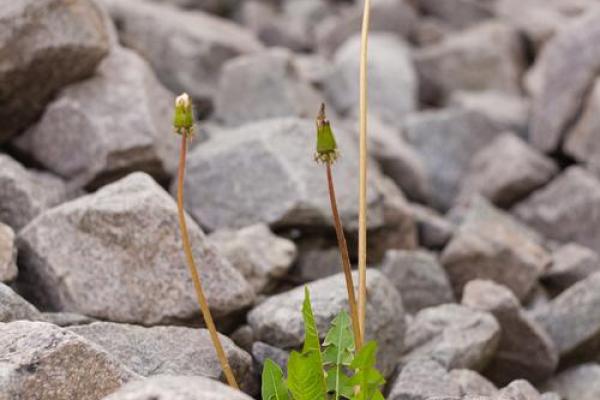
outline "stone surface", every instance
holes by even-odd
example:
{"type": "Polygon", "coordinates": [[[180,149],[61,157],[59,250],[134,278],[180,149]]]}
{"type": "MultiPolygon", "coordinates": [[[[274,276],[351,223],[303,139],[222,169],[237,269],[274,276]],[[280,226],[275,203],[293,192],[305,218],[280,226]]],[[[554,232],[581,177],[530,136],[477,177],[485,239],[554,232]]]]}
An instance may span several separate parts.
{"type": "Polygon", "coordinates": [[[172,4],[185,9],[197,9],[220,15],[225,15],[232,12],[243,2],[239,0],[145,0],[148,1],[152,1],[172,4]]]}
{"type": "Polygon", "coordinates": [[[109,45],[108,33],[105,28],[105,16],[93,1],[81,0],[67,2],[60,0],[23,0],[0,8],[0,51],[2,58],[0,65],[0,118],[3,122],[0,128],[0,143],[28,126],[38,118],[45,106],[58,91],[68,84],[92,75],[97,64],[107,52],[109,45]]]}
{"type": "Polygon", "coordinates": [[[16,277],[18,272],[16,263],[17,249],[15,243],[15,233],[9,226],[0,222],[0,282],[8,282],[13,281],[16,277]]]}
{"type": "Polygon", "coordinates": [[[560,395],[562,400],[594,400],[600,397],[600,364],[594,363],[586,363],[566,369],[547,381],[544,385],[545,389],[554,391],[560,395]]]}
{"type": "Polygon", "coordinates": [[[418,234],[418,241],[421,246],[430,249],[438,250],[444,247],[453,235],[454,227],[452,224],[441,215],[434,210],[413,202],[410,206],[417,226],[418,234]]]}
{"type": "Polygon", "coordinates": [[[486,368],[484,374],[498,385],[505,385],[516,379],[522,378],[534,382],[539,382],[551,376],[558,363],[558,352],[552,340],[542,327],[523,311],[518,300],[510,290],[491,281],[474,280],[465,285],[462,304],[475,309],[490,312],[496,319],[500,325],[501,331],[500,341],[494,358],[486,368]]]}
{"type": "Polygon", "coordinates": [[[0,154],[0,199],[0,221],[10,226],[17,232],[41,212],[62,202],[67,198],[67,189],[65,183],[60,179],[50,174],[25,169],[22,165],[8,155],[0,154]]]}
{"type": "MultiPolygon", "coordinates": [[[[179,232],[176,205],[169,195],[146,174],[134,173],[94,193],[64,204],[46,212],[21,232],[18,239],[20,255],[22,259],[19,286],[39,304],[53,310],[77,312],[101,319],[150,325],[198,318],[199,314],[192,283],[186,267],[179,232]]],[[[253,300],[253,292],[250,286],[238,272],[208,244],[201,229],[191,219],[188,224],[195,257],[199,266],[209,304],[216,318],[222,318],[251,304],[253,300]]]]}
{"type": "Polygon", "coordinates": [[[464,306],[452,304],[446,304],[425,309],[416,314],[414,319],[408,326],[405,342],[406,349],[405,358],[409,360],[421,357],[429,357],[435,360],[448,369],[461,368],[476,370],[482,370],[493,358],[500,339],[500,327],[495,318],[489,313],[471,309],[464,306]]]}
{"type": "Polygon", "coordinates": [[[445,211],[451,207],[455,198],[459,191],[460,183],[467,171],[471,161],[475,153],[490,143],[499,133],[498,127],[481,114],[473,111],[454,109],[420,112],[408,116],[405,121],[403,130],[408,142],[415,148],[423,163],[429,180],[429,186],[436,189],[431,191],[431,203],[435,208],[445,211]]]}
{"type": "Polygon", "coordinates": [[[339,273],[342,267],[339,249],[334,238],[316,238],[306,235],[309,237],[297,239],[298,249],[298,257],[292,271],[292,275],[298,282],[308,282],[330,276],[339,273]]]}
{"type": "Polygon", "coordinates": [[[456,293],[460,295],[465,284],[474,279],[488,279],[506,286],[513,291],[519,299],[525,298],[532,290],[538,278],[551,262],[551,258],[547,251],[543,248],[536,234],[507,214],[495,208],[481,197],[475,197],[469,204],[465,218],[450,242],[444,250],[441,256],[441,261],[445,268],[456,293]]]}
{"type": "MultiPolygon", "coordinates": [[[[368,68],[369,94],[369,112],[378,117],[384,122],[396,127],[400,126],[401,117],[416,109],[418,81],[411,58],[408,45],[401,39],[389,33],[374,33],[369,36],[368,68]]],[[[359,68],[360,36],[354,35],[345,42],[335,53],[333,71],[324,84],[325,93],[334,107],[339,113],[354,116],[358,115],[359,103],[359,86],[358,82],[359,68]]]]}
{"type": "Polygon", "coordinates": [[[392,383],[389,395],[387,397],[388,400],[423,400],[446,396],[445,399],[454,396],[459,399],[462,393],[459,385],[451,379],[445,368],[436,361],[426,358],[411,360],[402,369],[396,381],[392,383]]]}
{"type": "Polygon", "coordinates": [[[457,383],[463,396],[471,395],[474,396],[493,396],[497,394],[498,390],[494,384],[478,373],[474,371],[466,369],[454,369],[449,372],[449,376],[451,380],[457,383]]]}
{"type": "Polygon", "coordinates": [[[24,154],[28,154],[47,169],[71,181],[76,185],[94,188],[122,177],[133,171],[140,170],[151,174],[160,180],[165,180],[176,168],[178,142],[174,135],[168,135],[172,131],[171,116],[174,98],[158,81],[150,68],[142,58],[130,50],[116,47],[100,65],[95,76],[83,82],[69,86],[58,95],[47,108],[40,121],[15,141],[18,147],[24,154]]]}
{"type": "Polygon", "coordinates": [[[96,400],[112,392],[129,380],[136,378],[135,374],[117,362],[104,350],[83,338],[68,331],[47,323],[38,322],[19,321],[0,325],[0,359],[2,359],[2,373],[0,377],[1,396],[7,399],[17,399],[96,400]]]}
{"type": "Polygon", "coordinates": [[[600,251],[600,182],[592,174],[577,166],[572,166],[567,169],[547,185],[534,193],[516,206],[513,210],[516,216],[547,238],[563,242],[575,242],[596,251],[600,251]]]}
{"type": "Polygon", "coordinates": [[[41,321],[45,319],[40,312],[32,305],[15,292],[8,286],[0,282],[0,322],[8,322],[20,320],[41,321]]]}
{"type": "Polygon", "coordinates": [[[435,104],[446,101],[454,91],[461,90],[479,91],[486,90],[495,90],[514,94],[519,92],[519,83],[525,66],[524,51],[517,30],[509,26],[497,21],[483,23],[461,32],[448,36],[439,43],[418,50],[415,54],[415,63],[420,79],[420,91],[422,100],[428,103],[435,104]]]}
{"type": "Polygon", "coordinates": [[[498,137],[487,146],[479,151],[474,157],[462,184],[461,197],[468,198],[473,194],[478,193],[500,207],[506,208],[523,199],[535,190],[540,188],[552,179],[558,172],[558,166],[550,159],[539,153],[528,145],[525,141],[511,133],[505,133],[498,137]]]}
{"type": "Polygon", "coordinates": [[[586,278],[596,272],[600,272],[600,258],[597,253],[586,247],[573,243],[569,243],[560,247],[552,253],[552,263],[550,268],[543,274],[542,279],[545,286],[556,292],[560,292],[566,289],[572,285],[586,278]]]}
{"type": "Polygon", "coordinates": [[[529,382],[525,380],[520,379],[512,382],[507,386],[505,388],[501,389],[497,398],[499,400],[541,400],[541,395],[529,382]]]}
{"type": "Polygon", "coordinates": [[[257,362],[259,366],[259,370],[262,371],[266,359],[270,359],[280,366],[284,372],[286,369],[289,356],[289,352],[267,344],[263,342],[258,341],[253,343],[252,348],[252,353],[253,359],[257,362]]]}
{"type": "Polygon", "coordinates": [[[228,125],[236,126],[262,119],[293,116],[302,117],[313,117],[316,113],[321,99],[308,82],[302,80],[295,66],[293,54],[280,48],[254,54],[238,57],[226,63],[223,67],[215,102],[216,112],[216,117],[228,125]]]}
{"type": "MultiPolygon", "coordinates": [[[[400,295],[383,274],[376,270],[370,269],[367,274],[367,290],[370,294],[367,304],[366,338],[376,339],[379,345],[378,354],[379,365],[385,375],[389,376],[397,364],[403,349],[402,345],[405,327],[404,312],[400,295]]],[[[304,338],[304,329],[302,320],[301,309],[304,298],[304,287],[299,287],[271,297],[251,310],[248,316],[248,322],[253,329],[258,340],[283,349],[287,349],[301,345],[304,338]]],[[[347,291],[342,273],[324,279],[309,283],[307,287],[310,293],[313,310],[320,336],[324,338],[331,321],[343,309],[347,309],[347,291]]],[[[354,281],[358,283],[358,275],[353,273],[354,281]]]]}
{"type": "Polygon", "coordinates": [[[389,250],[386,255],[380,270],[397,289],[401,295],[403,304],[406,311],[412,314],[426,308],[446,303],[454,303],[454,295],[445,271],[433,254],[421,251],[389,250]]]}
{"type": "Polygon", "coordinates": [[[55,325],[62,327],[67,327],[79,325],[84,325],[92,323],[97,321],[96,319],[80,314],[75,313],[61,312],[43,312],[42,314],[44,321],[48,322],[55,325]]]}
{"type": "Polygon", "coordinates": [[[149,378],[145,380],[141,380],[129,383],[102,400],[160,400],[164,399],[173,400],[251,400],[251,397],[222,383],[207,378],[196,376],[177,376],[162,375],[149,378]]]}
{"type": "MultiPolygon", "coordinates": [[[[209,330],[170,326],[148,328],[134,325],[103,322],[96,322],[88,325],[70,327],[69,330],[104,348],[121,363],[136,373],[143,376],[162,375],[196,375],[224,381],[224,376],[210,337],[209,330]]],[[[220,339],[224,347],[227,358],[242,390],[250,392],[256,389],[251,356],[239,348],[228,338],[221,334],[220,339]]]]}
{"type": "Polygon", "coordinates": [[[456,28],[462,29],[472,25],[475,25],[492,17],[494,13],[493,2],[488,0],[481,1],[473,0],[417,0],[416,2],[419,8],[425,13],[436,17],[456,28]]]}
{"type": "Polygon", "coordinates": [[[150,63],[160,79],[168,88],[177,93],[186,91],[195,99],[209,101],[215,95],[221,68],[226,61],[239,55],[258,51],[263,47],[252,34],[228,21],[199,11],[183,11],[168,5],[158,4],[140,0],[101,0],[100,3],[107,7],[119,30],[119,35],[122,43],[143,55],[150,63]]]}

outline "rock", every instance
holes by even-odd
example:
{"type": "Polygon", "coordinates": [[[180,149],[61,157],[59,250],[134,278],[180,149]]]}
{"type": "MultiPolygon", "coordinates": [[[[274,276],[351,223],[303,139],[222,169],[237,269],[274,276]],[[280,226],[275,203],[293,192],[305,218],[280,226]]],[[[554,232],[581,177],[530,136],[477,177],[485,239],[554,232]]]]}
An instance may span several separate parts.
{"type": "Polygon", "coordinates": [[[500,325],[501,331],[500,341],[495,356],[485,370],[484,374],[498,385],[506,385],[515,379],[522,378],[534,382],[539,382],[551,376],[558,363],[558,352],[552,340],[540,325],[539,325],[521,309],[519,301],[510,290],[491,281],[474,280],[465,285],[462,304],[475,309],[490,312],[496,319],[500,325]]]}
{"type": "MultiPolygon", "coordinates": [[[[408,113],[415,110],[417,105],[417,91],[418,81],[410,55],[409,46],[402,40],[391,33],[374,33],[369,35],[368,69],[369,93],[369,111],[386,123],[392,126],[399,127],[401,118],[408,113]]],[[[359,69],[360,37],[355,34],[345,42],[335,53],[333,71],[324,84],[325,93],[336,110],[341,114],[357,116],[359,109],[359,85],[358,81],[359,69]]]]}
{"type": "Polygon", "coordinates": [[[472,199],[464,220],[450,242],[444,250],[441,256],[441,261],[447,272],[456,293],[460,295],[465,284],[474,279],[488,279],[508,287],[520,299],[524,299],[532,290],[538,278],[550,263],[551,259],[549,253],[540,245],[540,240],[533,231],[520,224],[509,215],[491,206],[487,201],[480,197],[472,199]]]}
{"type": "Polygon", "coordinates": [[[475,193],[482,195],[493,203],[500,207],[506,208],[525,198],[535,190],[540,188],[552,179],[558,172],[558,167],[552,160],[537,152],[520,138],[511,133],[505,133],[495,139],[475,155],[465,177],[460,197],[468,198],[475,193]]]}
{"type": "Polygon", "coordinates": [[[474,396],[493,396],[497,394],[498,390],[494,384],[478,373],[474,371],[466,369],[454,369],[449,372],[449,376],[451,380],[457,383],[463,396],[471,395],[474,396]]]}
{"type": "Polygon", "coordinates": [[[44,312],[42,314],[45,321],[61,327],[68,327],[80,325],[85,325],[90,324],[97,321],[96,319],[80,314],[75,313],[59,312],[44,312]]]}
{"type": "Polygon", "coordinates": [[[334,239],[308,237],[295,241],[298,245],[298,257],[292,272],[292,276],[299,282],[308,282],[328,277],[340,272],[342,267],[339,249],[334,239]]]}
{"type": "MultiPolygon", "coordinates": [[[[397,364],[401,355],[405,326],[402,299],[394,287],[383,274],[376,270],[370,269],[367,275],[367,290],[370,294],[367,304],[366,339],[376,339],[379,345],[378,354],[379,365],[384,375],[389,376],[397,364]]],[[[270,297],[248,313],[248,323],[253,329],[258,340],[282,349],[288,349],[302,345],[304,338],[304,329],[302,320],[301,309],[304,298],[304,287],[298,287],[289,291],[270,297]]],[[[334,317],[343,309],[347,309],[347,291],[342,273],[310,283],[306,286],[309,291],[319,335],[324,338],[334,317]]],[[[358,283],[358,273],[353,273],[354,282],[358,283]]]]}
{"type": "Polygon", "coordinates": [[[417,226],[418,234],[418,240],[419,244],[426,248],[437,250],[442,249],[450,239],[454,231],[454,227],[450,222],[440,215],[434,210],[413,202],[410,206],[417,226]]]}
{"type": "Polygon", "coordinates": [[[252,346],[252,355],[254,359],[258,364],[260,368],[259,370],[262,371],[266,359],[270,359],[280,366],[283,371],[286,371],[289,356],[289,352],[267,344],[259,341],[256,341],[252,346]]]}
{"type": "Polygon", "coordinates": [[[216,93],[221,68],[226,61],[239,55],[258,51],[263,47],[252,34],[229,21],[198,11],[185,11],[166,5],[139,0],[132,0],[124,2],[120,0],[101,0],[100,3],[107,7],[118,28],[121,42],[142,54],[150,63],[164,85],[176,93],[187,91],[194,99],[209,102],[216,93]]]}
{"type": "Polygon", "coordinates": [[[147,379],[129,383],[102,400],[154,400],[158,399],[181,400],[251,400],[251,397],[222,383],[207,378],[196,376],[179,376],[159,375],[147,379]]]}
{"type": "Polygon", "coordinates": [[[65,183],[60,179],[50,174],[25,169],[22,165],[7,155],[0,154],[0,188],[0,221],[18,231],[41,212],[66,200],[67,196],[67,189],[65,183]]]}
{"type": "Polygon", "coordinates": [[[114,391],[124,383],[138,376],[117,362],[104,350],[72,332],[47,323],[37,322],[19,321],[0,325],[0,357],[3,361],[0,379],[0,395],[7,399],[42,399],[69,400],[73,399],[88,400],[96,400],[114,391]]]}
{"type": "Polygon", "coordinates": [[[540,398],[540,400],[563,400],[559,394],[552,392],[546,392],[548,393],[543,393],[540,398]]]}
{"type": "Polygon", "coordinates": [[[230,339],[238,346],[250,354],[252,350],[252,346],[254,342],[254,333],[252,329],[249,325],[241,325],[234,331],[229,335],[230,339]]]}
{"type": "Polygon", "coordinates": [[[19,132],[37,119],[46,105],[59,90],[68,84],[85,78],[92,75],[98,63],[108,51],[109,39],[105,26],[105,15],[92,1],[78,0],[67,3],[61,0],[23,0],[9,7],[3,7],[0,11],[0,51],[3,55],[0,67],[0,118],[3,122],[0,128],[0,142],[4,142],[11,136],[19,132]]]}
{"type": "Polygon", "coordinates": [[[600,397],[600,365],[596,363],[586,363],[566,369],[547,381],[544,385],[545,389],[554,391],[560,395],[563,400],[594,400],[600,397]]]}
{"type": "MultiPolygon", "coordinates": [[[[96,322],[88,325],[70,327],[69,330],[104,348],[120,362],[136,373],[143,376],[162,375],[196,375],[224,381],[224,376],[210,337],[209,330],[170,326],[148,328],[133,325],[104,322],[96,322]]],[[[227,337],[220,335],[221,341],[234,374],[242,390],[252,393],[257,387],[254,377],[251,356],[239,348],[227,337]]]]}
{"type": "Polygon", "coordinates": [[[436,398],[439,396],[447,396],[443,398],[454,396],[459,399],[461,395],[461,390],[458,384],[453,381],[444,367],[437,362],[427,358],[422,358],[410,361],[402,369],[398,377],[391,387],[389,395],[387,397],[388,400],[422,400],[436,398]]]}
{"type": "Polygon", "coordinates": [[[32,305],[15,292],[8,286],[0,282],[0,322],[8,322],[20,320],[42,321],[45,319],[40,312],[32,305]]]}
{"type": "Polygon", "coordinates": [[[422,251],[389,250],[386,254],[381,271],[396,288],[401,295],[403,304],[406,311],[412,314],[426,308],[456,301],[446,273],[433,254],[422,251]]]}
{"type": "Polygon", "coordinates": [[[552,263],[550,268],[543,274],[542,279],[546,287],[550,288],[556,293],[562,292],[574,284],[586,278],[595,272],[600,272],[600,258],[597,253],[586,247],[573,243],[568,243],[554,251],[552,255],[552,263]]]}
{"type": "Polygon", "coordinates": [[[599,351],[600,335],[600,317],[596,311],[600,305],[600,273],[596,273],[577,283],[566,290],[548,304],[535,309],[533,314],[538,323],[543,326],[552,338],[560,354],[561,364],[565,365],[576,361],[580,362],[594,356],[599,351]]]}
{"type": "Polygon", "coordinates": [[[535,192],[513,209],[516,216],[547,238],[563,242],[575,242],[600,253],[600,182],[591,174],[578,166],[572,166],[567,169],[547,185],[535,192]]]}
{"type": "Polygon", "coordinates": [[[446,304],[428,308],[416,314],[414,320],[408,326],[405,342],[406,350],[404,358],[409,360],[421,357],[430,357],[448,369],[461,368],[472,369],[478,371],[483,369],[494,356],[500,337],[500,327],[493,316],[489,313],[470,309],[464,306],[453,304],[446,304]]]}
{"type": "MultiPolygon", "coordinates": [[[[95,193],[64,204],[46,212],[23,230],[18,239],[22,272],[19,276],[18,284],[30,297],[51,310],[76,312],[100,319],[149,325],[197,319],[199,314],[192,283],[187,270],[181,244],[176,206],[171,197],[146,174],[136,173],[104,187],[95,193]]],[[[216,318],[222,318],[252,304],[253,292],[250,286],[237,271],[208,244],[201,229],[190,219],[188,228],[209,304],[216,318]]]]}
{"type": "Polygon", "coordinates": [[[420,79],[420,91],[422,100],[430,104],[445,103],[450,97],[452,92],[461,90],[476,91],[493,90],[513,94],[519,94],[519,84],[525,65],[524,50],[517,31],[513,28],[497,21],[483,23],[474,27],[447,37],[439,43],[418,50],[415,54],[415,63],[420,79]]]}
{"type": "Polygon", "coordinates": [[[226,63],[222,71],[216,101],[216,117],[228,125],[236,126],[262,119],[291,116],[304,117],[314,117],[321,99],[308,82],[301,80],[294,63],[292,53],[281,49],[275,49],[259,53],[239,57],[226,63]]]}
{"type": "Polygon", "coordinates": [[[450,35],[453,31],[452,27],[445,22],[435,17],[427,16],[422,16],[419,20],[418,24],[413,35],[413,40],[419,47],[423,47],[435,44],[441,42],[446,36],[450,35]]]}
{"type": "Polygon", "coordinates": [[[482,115],[473,111],[454,109],[422,112],[413,114],[407,117],[404,122],[404,133],[408,141],[416,150],[425,166],[429,187],[434,188],[431,192],[431,203],[435,208],[445,211],[451,207],[455,198],[459,191],[460,183],[467,171],[474,154],[492,141],[499,132],[498,127],[482,115]]]}
{"type": "Polygon", "coordinates": [[[600,37],[600,12],[594,12],[581,18],[564,28],[551,39],[543,49],[536,62],[539,66],[541,73],[541,90],[534,96],[531,126],[531,141],[534,146],[547,153],[557,150],[568,128],[576,121],[583,105],[583,100],[589,88],[593,83],[600,68],[600,49],[596,45],[600,37]]]}
{"type": "Polygon", "coordinates": [[[120,178],[136,170],[142,170],[164,181],[177,169],[177,141],[174,135],[169,134],[172,130],[171,119],[174,97],[160,85],[150,68],[142,58],[132,51],[122,48],[114,48],[109,55],[100,65],[94,78],[72,85],[62,91],[46,110],[41,120],[16,141],[17,146],[22,152],[31,156],[47,169],[67,179],[72,180],[75,185],[95,188],[120,178]]]}
{"type": "Polygon", "coordinates": [[[18,272],[16,263],[17,249],[14,242],[15,238],[14,231],[7,225],[0,222],[0,282],[8,282],[13,281],[16,277],[18,272]]]}
{"type": "Polygon", "coordinates": [[[425,13],[436,17],[448,23],[455,28],[462,29],[479,23],[493,17],[493,2],[488,0],[481,1],[473,0],[418,0],[417,3],[419,8],[425,13]]]}
{"type": "Polygon", "coordinates": [[[530,383],[523,379],[519,379],[512,382],[507,386],[505,388],[501,389],[498,396],[498,400],[541,400],[541,395],[530,383]]]}

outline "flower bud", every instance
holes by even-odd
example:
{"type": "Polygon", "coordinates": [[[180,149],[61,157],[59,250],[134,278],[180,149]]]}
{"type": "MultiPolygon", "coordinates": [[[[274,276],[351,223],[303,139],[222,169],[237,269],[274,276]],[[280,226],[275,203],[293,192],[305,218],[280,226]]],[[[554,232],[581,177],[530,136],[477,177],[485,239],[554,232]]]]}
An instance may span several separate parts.
{"type": "Polygon", "coordinates": [[[173,123],[175,130],[178,134],[183,134],[190,135],[193,133],[194,121],[193,109],[191,99],[187,93],[183,93],[175,99],[175,109],[173,119],[173,123]]]}
{"type": "Polygon", "coordinates": [[[321,107],[316,119],[317,133],[317,142],[315,158],[316,161],[320,161],[324,163],[333,162],[338,158],[338,151],[336,141],[329,122],[326,118],[325,113],[325,105],[321,103],[321,107]]]}

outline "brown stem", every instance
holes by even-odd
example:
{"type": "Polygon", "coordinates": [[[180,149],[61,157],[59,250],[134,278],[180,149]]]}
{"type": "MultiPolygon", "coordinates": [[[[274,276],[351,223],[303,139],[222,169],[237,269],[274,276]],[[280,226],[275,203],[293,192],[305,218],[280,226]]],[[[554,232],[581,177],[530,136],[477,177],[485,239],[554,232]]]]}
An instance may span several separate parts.
{"type": "Polygon", "coordinates": [[[362,346],[362,337],[360,331],[357,305],[355,296],[355,292],[346,240],[341,221],[338,211],[335,191],[332,176],[331,161],[326,161],[326,167],[327,177],[330,201],[338,244],[341,256],[343,270],[345,277],[353,331],[355,339],[356,350],[359,350],[362,346]]]}
{"type": "Polygon", "coordinates": [[[179,222],[182,238],[183,248],[196,293],[198,302],[205,322],[210,334],[212,342],[228,384],[235,389],[239,388],[218,335],[202,286],[200,277],[193,257],[185,216],[183,201],[184,181],[187,147],[187,132],[183,132],[181,146],[178,175],[177,199],[179,222]]]}

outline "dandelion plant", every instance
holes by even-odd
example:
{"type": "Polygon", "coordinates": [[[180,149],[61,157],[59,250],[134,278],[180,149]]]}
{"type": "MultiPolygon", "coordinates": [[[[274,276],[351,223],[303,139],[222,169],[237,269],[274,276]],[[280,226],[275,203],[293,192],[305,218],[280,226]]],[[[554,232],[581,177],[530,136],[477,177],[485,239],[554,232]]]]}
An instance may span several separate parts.
{"type": "Polygon", "coordinates": [[[184,252],[186,257],[187,264],[191,275],[200,308],[205,322],[210,334],[212,342],[228,384],[234,388],[239,388],[222,345],[203,290],[201,279],[196,266],[191,247],[190,240],[185,217],[183,202],[185,167],[188,142],[193,136],[193,131],[194,123],[192,103],[188,95],[184,93],[176,99],[175,110],[173,121],[175,132],[181,136],[181,144],[178,174],[177,197],[178,214],[184,252]]]}
{"type": "Polygon", "coordinates": [[[345,276],[350,312],[352,319],[352,324],[355,340],[359,349],[363,341],[359,326],[359,318],[356,299],[347,244],[342,224],[338,210],[334,184],[332,174],[332,167],[338,156],[338,150],[336,141],[330,123],[327,119],[325,113],[325,105],[322,104],[316,119],[317,135],[317,148],[315,156],[316,161],[321,162],[325,165],[330,202],[338,244],[341,257],[343,271],[345,276]]]}

